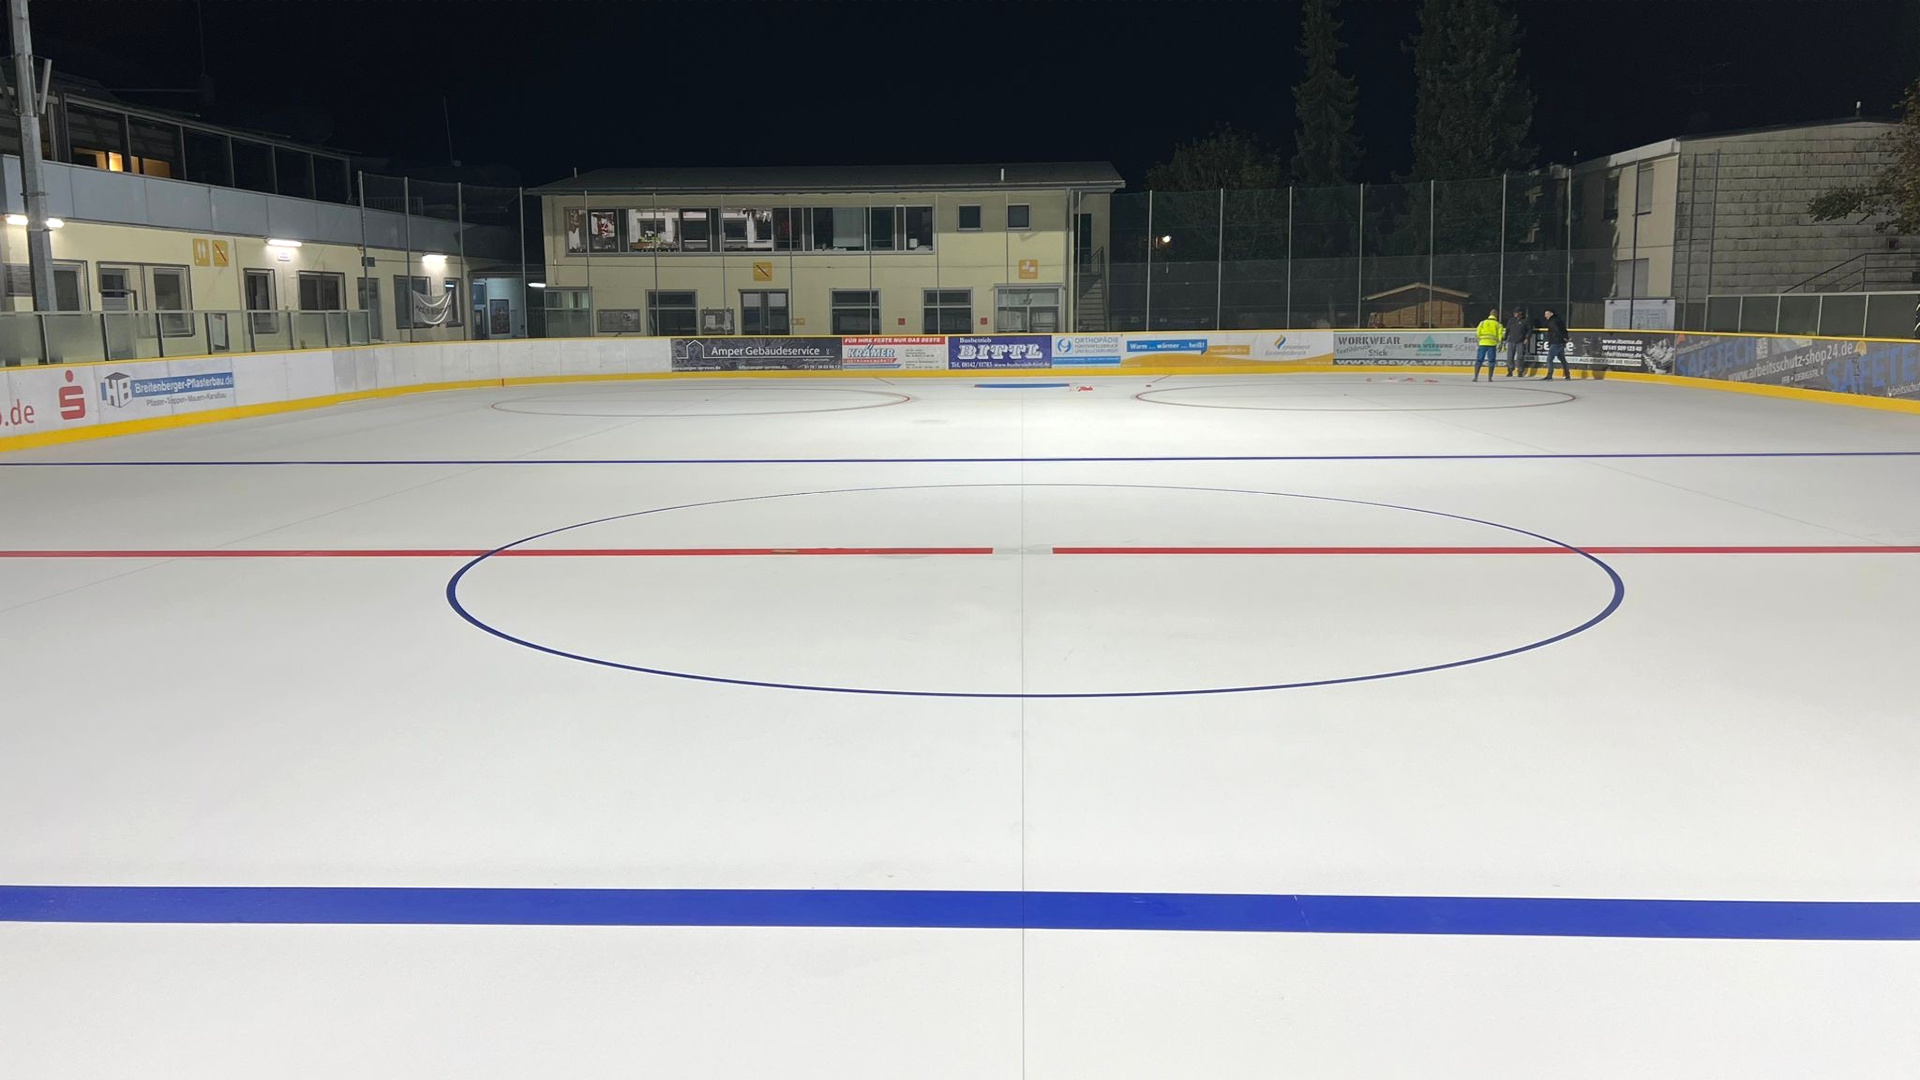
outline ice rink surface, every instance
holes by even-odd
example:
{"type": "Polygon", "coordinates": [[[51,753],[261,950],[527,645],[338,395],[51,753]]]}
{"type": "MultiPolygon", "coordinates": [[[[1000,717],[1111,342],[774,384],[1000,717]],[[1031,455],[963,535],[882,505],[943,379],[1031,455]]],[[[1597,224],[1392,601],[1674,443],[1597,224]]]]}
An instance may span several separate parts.
{"type": "Polygon", "coordinates": [[[1920,1053],[1920,744],[1920,416],[1623,381],[1483,382],[1416,373],[1138,379],[917,379],[622,382],[423,394],[0,456],[0,1077],[696,1077],[1911,1077],[1920,1053]]]}

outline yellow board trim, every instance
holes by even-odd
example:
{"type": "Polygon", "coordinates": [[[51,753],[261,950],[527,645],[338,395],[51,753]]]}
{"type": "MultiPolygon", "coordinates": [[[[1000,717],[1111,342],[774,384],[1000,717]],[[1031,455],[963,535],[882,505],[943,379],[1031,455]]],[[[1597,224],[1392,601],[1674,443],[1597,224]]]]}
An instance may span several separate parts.
{"type": "MultiPolygon", "coordinates": [[[[535,376],[445,382],[363,390],[287,401],[228,407],[192,413],[0,437],[0,452],[19,450],[290,412],[410,394],[530,385],[687,379],[778,378],[801,379],[863,378],[1038,378],[1051,376],[1153,378],[1187,375],[1278,375],[1316,373],[1411,374],[1422,372],[1462,373],[1469,365],[1335,365],[1330,363],[1277,361],[1262,365],[1179,366],[1124,368],[1110,366],[1048,369],[1044,371],[957,371],[949,370],[662,372],[535,376]]],[[[1602,378],[1712,390],[1831,405],[1920,414],[1920,401],[1799,388],[1613,370],[1607,370],[1602,378]]]]}

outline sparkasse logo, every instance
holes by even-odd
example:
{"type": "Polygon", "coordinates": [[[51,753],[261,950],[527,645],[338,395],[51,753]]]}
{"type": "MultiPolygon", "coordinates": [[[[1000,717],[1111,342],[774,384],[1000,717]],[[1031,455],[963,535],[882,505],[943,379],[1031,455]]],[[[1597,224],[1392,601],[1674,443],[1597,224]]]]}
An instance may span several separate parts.
{"type": "Polygon", "coordinates": [[[87,406],[85,389],[75,383],[76,377],[72,370],[67,370],[64,374],[65,384],[58,389],[57,398],[60,416],[63,420],[72,421],[84,419],[87,414],[87,406]]]}

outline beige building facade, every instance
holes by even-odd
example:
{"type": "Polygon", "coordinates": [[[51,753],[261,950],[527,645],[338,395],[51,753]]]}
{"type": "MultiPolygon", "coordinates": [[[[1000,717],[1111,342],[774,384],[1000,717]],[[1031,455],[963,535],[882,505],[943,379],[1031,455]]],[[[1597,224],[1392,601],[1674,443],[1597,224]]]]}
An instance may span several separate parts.
{"type": "Polygon", "coordinates": [[[1091,319],[1104,301],[1104,269],[1095,255],[1106,247],[1109,197],[1123,182],[1105,162],[1059,164],[926,167],[607,170],[540,187],[546,248],[545,308],[548,335],[589,334],[888,335],[1066,332],[1091,319]]]}

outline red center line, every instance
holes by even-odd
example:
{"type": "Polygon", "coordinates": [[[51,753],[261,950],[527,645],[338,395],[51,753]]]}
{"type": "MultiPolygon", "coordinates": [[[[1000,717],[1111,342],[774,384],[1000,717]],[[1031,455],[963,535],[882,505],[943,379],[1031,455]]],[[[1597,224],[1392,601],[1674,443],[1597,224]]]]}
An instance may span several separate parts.
{"type": "MultiPolygon", "coordinates": [[[[1534,544],[1529,546],[1055,546],[1046,550],[1054,555],[1202,556],[1209,555],[1274,556],[1570,555],[1574,554],[1735,555],[1920,554],[1920,545],[1811,545],[1595,546],[1578,549],[1534,544]]],[[[185,559],[476,558],[490,549],[414,548],[360,549],[214,549],[52,549],[0,550],[0,559],[185,559]]],[[[512,558],[860,556],[976,556],[996,554],[993,547],[760,547],[756,548],[511,548],[496,552],[495,557],[512,558]]]]}
{"type": "Polygon", "coordinates": [[[1158,546],[1052,547],[1053,555],[1498,555],[1641,554],[1696,555],[1777,554],[1920,554],[1920,546],[1866,545],[1595,546],[1577,548],[1541,545],[1525,546],[1235,546],[1171,547],[1158,546]]]}
{"type": "MultiPolygon", "coordinates": [[[[215,549],[27,550],[0,550],[0,558],[31,559],[171,559],[320,558],[472,558],[486,554],[490,549],[445,549],[423,548],[380,549],[215,549]]],[[[882,547],[816,548],[510,548],[496,552],[495,557],[634,557],[825,556],[952,555],[993,555],[992,547],[882,547]]]]}

